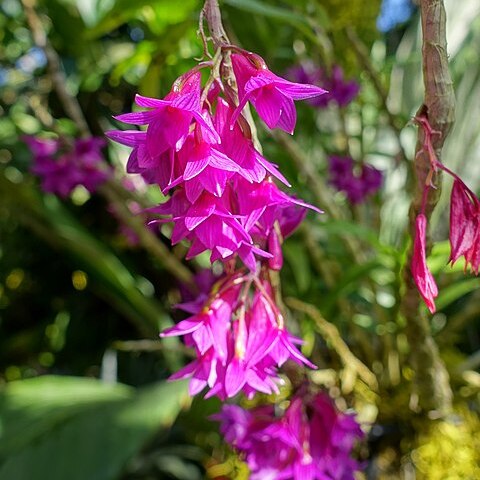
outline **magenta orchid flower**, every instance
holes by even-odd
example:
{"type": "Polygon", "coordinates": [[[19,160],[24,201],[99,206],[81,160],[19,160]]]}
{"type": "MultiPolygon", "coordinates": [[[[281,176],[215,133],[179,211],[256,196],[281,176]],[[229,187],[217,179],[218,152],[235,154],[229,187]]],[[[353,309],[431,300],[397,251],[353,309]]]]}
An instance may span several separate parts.
{"type": "MultiPolygon", "coordinates": [[[[202,91],[199,68],[213,66],[210,60],[179,78],[168,95],[162,100],[137,95],[136,102],[144,111],[119,115],[116,119],[133,125],[146,126],[145,130],[114,131],[106,133],[112,140],[132,148],[127,165],[127,172],[140,174],[147,182],[158,186],[169,198],[163,203],[147,210],[159,216],[150,225],[172,222],[171,241],[173,245],[183,241],[190,242],[186,260],[209,250],[211,263],[222,262],[224,266],[223,276],[196,299],[179,306],[190,316],[163,332],[161,336],[181,336],[196,355],[195,360],[173,375],[171,379],[189,378],[189,392],[194,395],[206,389],[206,397],[230,398],[242,392],[250,398],[257,392],[268,394],[277,392],[282,381],[277,369],[289,360],[315,369],[297,348],[302,342],[287,331],[283,317],[275,302],[267,270],[281,268],[283,261],[281,247],[284,239],[294,231],[306,214],[306,209],[320,210],[281,191],[274,183],[274,178],[288,186],[288,182],[275,165],[264,158],[255,146],[249,123],[239,114],[249,100],[269,127],[279,127],[291,133],[295,127],[296,117],[294,100],[312,98],[325,92],[319,87],[290,82],[275,75],[267,69],[262,59],[252,54],[233,54],[232,58],[234,73],[238,81],[239,106],[235,108],[220,79],[213,78],[202,91]]],[[[295,468],[308,476],[311,469],[305,462],[295,468]]]]}
{"type": "Polygon", "coordinates": [[[371,165],[365,163],[355,168],[353,158],[335,155],[331,155],[328,159],[329,164],[330,182],[336,189],[345,193],[348,200],[355,205],[364,202],[368,196],[375,194],[381,188],[383,181],[383,176],[382,172],[371,165]],[[358,169],[359,175],[354,171],[358,169]]]}
{"type": "Polygon", "coordinates": [[[267,281],[263,281],[261,290],[255,290],[251,298],[246,290],[253,281],[240,273],[222,278],[214,287],[209,297],[201,296],[202,301],[179,305],[193,315],[164,331],[161,336],[183,336],[187,346],[194,348],[197,354],[196,359],[174,375],[172,379],[191,378],[190,391],[197,393],[208,386],[206,397],[215,395],[222,399],[233,397],[242,390],[250,398],[257,392],[268,394],[278,391],[278,384],[282,382],[278,376],[278,368],[290,359],[300,364],[315,368],[300,352],[294,344],[302,343],[286,331],[283,318],[271,299],[272,289],[267,281]]]}
{"type": "Polygon", "coordinates": [[[331,479],[342,480],[354,480],[356,473],[362,468],[362,464],[353,458],[352,453],[354,445],[365,436],[353,415],[342,413],[337,410],[328,396],[322,393],[313,395],[299,392],[294,396],[286,410],[280,415],[275,413],[273,406],[263,406],[245,410],[235,405],[224,405],[221,412],[211,418],[221,422],[220,429],[226,441],[243,456],[250,470],[250,479],[265,480],[327,480],[331,479]]]}
{"type": "MultiPolygon", "coordinates": [[[[187,139],[184,146],[178,154],[178,160],[183,172],[181,178],[183,180],[187,198],[193,204],[205,190],[218,197],[222,196],[228,180],[242,168],[226,155],[206,142],[198,141],[192,136],[187,139]]],[[[179,183],[179,179],[172,184],[179,183]]]]}
{"type": "Polygon", "coordinates": [[[286,185],[291,186],[275,165],[269,162],[255,149],[252,140],[246,137],[237,123],[232,124],[232,119],[234,114],[234,110],[230,108],[225,100],[218,98],[214,121],[216,131],[220,134],[222,141],[219,149],[241,166],[244,172],[242,175],[247,181],[251,182],[259,183],[263,181],[268,173],[272,175],[286,185]]]}
{"type": "Polygon", "coordinates": [[[294,100],[300,100],[312,98],[327,93],[323,88],[312,85],[291,82],[276,75],[267,68],[263,59],[257,55],[251,54],[232,54],[232,63],[239,90],[239,104],[232,119],[234,123],[249,100],[253,104],[259,115],[269,128],[280,128],[292,135],[296,122],[296,115],[294,100]]]}
{"type": "Polygon", "coordinates": [[[435,299],[438,295],[438,289],[434,279],[426,263],[426,233],[427,221],[424,214],[419,214],[416,218],[416,232],[414,241],[413,256],[411,266],[412,275],[420,294],[424,300],[431,313],[434,313],[436,309],[435,304],[435,299]]]}
{"type": "MultiPolygon", "coordinates": [[[[204,117],[200,103],[200,72],[196,71],[182,76],[176,81],[172,90],[163,100],[136,95],[135,100],[136,104],[150,110],[119,115],[116,119],[125,123],[136,125],[147,125],[146,140],[146,150],[149,155],[154,158],[170,149],[177,151],[182,147],[188,135],[191,123],[194,120],[208,131],[211,141],[220,142],[220,138],[213,128],[212,124],[204,117]]],[[[122,136],[108,132],[109,137],[116,140],[122,136]]]]}
{"type": "Polygon", "coordinates": [[[43,139],[30,136],[25,136],[24,141],[29,147],[33,155],[33,163],[31,171],[40,178],[42,189],[47,192],[56,194],[63,198],[67,198],[77,186],[82,185],[91,193],[95,192],[111,175],[111,171],[104,159],[101,150],[105,143],[104,139],[94,138],[80,139],[65,142],[61,140],[43,139]]]}

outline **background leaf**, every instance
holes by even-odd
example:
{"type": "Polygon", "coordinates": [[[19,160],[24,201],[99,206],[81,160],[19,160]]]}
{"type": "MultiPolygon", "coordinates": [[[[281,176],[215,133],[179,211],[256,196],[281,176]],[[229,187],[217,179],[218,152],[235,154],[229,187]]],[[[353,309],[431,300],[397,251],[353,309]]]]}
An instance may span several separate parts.
{"type": "Polygon", "coordinates": [[[86,480],[114,480],[127,463],[160,428],[169,428],[182,408],[190,403],[184,382],[167,383],[163,382],[140,389],[136,393],[124,386],[106,386],[97,380],[51,377],[37,379],[15,382],[8,386],[2,397],[1,414],[7,425],[4,438],[17,437],[27,430],[26,422],[33,418],[36,428],[36,435],[16,444],[0,468],[0,480],[86,480]],[[40,429],[40,411],[47,419],[40,429]],[[12,414],[16,416],[16,426],[10,426],[12,414]],[[73,399],[74,394],[81,399],[78,403],[73,399]]]}

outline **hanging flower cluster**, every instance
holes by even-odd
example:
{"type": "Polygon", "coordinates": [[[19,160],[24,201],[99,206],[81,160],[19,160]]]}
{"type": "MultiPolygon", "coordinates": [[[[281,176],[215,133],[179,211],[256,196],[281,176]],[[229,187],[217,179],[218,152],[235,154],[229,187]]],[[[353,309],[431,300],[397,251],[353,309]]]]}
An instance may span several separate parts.
{"type": "Polygon", "coordinates": [[[207,386],[210,390],[205,397],[216,395],[223,400],[242,391],[250,398],[258,391],[266,394],[278,393],[277,385],[281,382],[276,369],[289,360],[315,368],[295,347],[302,342],[286,330],[283,316],[275,302],[271,285],[268,276],[268,269],[263,268],[260,275],[239,271],[225,276],[215,283],[209,294],[203,294],[195,301],[183,304],[178,307],[193,315],[163,332],[162,337],[183,335],[186,345],[195,348],[197,358],[170,378],[175,379],[191,377],[189,388],[191,396],[199,393],[207,386]]]}
{"type": "Polygon", "coordinates": [[[226,261],[238,255],[251,270],[256,270],[256,255],[270,259],[274,254],[265,250],[270,237],[279,234],[274,226],[285,210],[293,206],[314,208],[283,193],[272,181],[272,176],[289,185],[281,173],[254,148],[247,124],[240,113],[249,99],[257,108],[260,116],[271,128],[277,126],[292,133],[296,122],[293,99],[306,98],[323,93],[322,89],[312,86],[295,84],[277,77],[264,66],[263,60],[252,54],[233,54],[232,61],[238,84],[240,105],[236,108],[220,95],[219,85],[206,92],[201,90],[199,70],[194,70],[179,78],[166,98],[162,100],[136,96],[137,105],[151,110],[121,115],[116,119],[138,125],[147,125],[147,130],[114,131],[106,133],[110,138],[133,148],[127,167],[128,173],[141,173],[148,182],[157,184],[164,193],[171,192],[169,201],[152,210],[164,217],[162,221],[174,221],[172,244],[187,239],[192,244],[186,259],[196,256],[206,250],[211,250],[211,261],[219,260],[226,261]]]}
{"type": "Polygon", "coordinates": [[[111,171],[105,163],[101,150],[106,142],[102,139],[92,137],[72,140],[58,139],[47,139],[31,136],[25,136],[24,140],[33,154],[33,161],[32,172],[41,179],[41,187],[46,192],[55,194],[66,199],[77,186],[83,185],[91,194],[110,177],[111,171]]]}
{"type": "Polygon", "coordinates": [[[381,187],[383,180],[382,172],[371,165],[367,164],[361,165],[356,173],[353,159],[350,157],[332,155],[328,158],[329,164],[330,182],[336,189],[345,193],[350,203],[357,204],[364,202],[367,197],[376,193],[381,187]]]}
{"type": "Polygon", "coordinates": [[[243,455],[250,470],[250,480],[325,480],[329,479],[342,480],[354,480],[356,471],[361,468],[361,464],[352,458],[352,450],[357,440],[363,438],[363,433],[353,415],[341,413],[336,409],[331,400],[326,394],[321,393],[311,397],[296,394],[284,412],[277,414],[274,406],[264,406],[246,410],[234,405],[224,405],[220,414],[213,417],[221,422],[220,429],[226,440],[233,448],[243,455]]]}
{"type": "Polygon", "coordinates": [[[442,164],[436,156],[432,143],[432,136],[436,134],[432,129],[426,118],[424,116],[416,118],[418,124],[423,128],[425,136],[424,148],[430,160],[430,174],[424,187],[423,199],[420,213],[416,218],[416,228],[411,269],[414,280],[421,295],[431,313],[436,312],[435,299],[438,295],[438,289],[434,278],[427,265],[426,258],[426,243],[427,221],[425,214],[426,202],[429,190],[432,186],[431,179],[434,172],[441,170],[450,175],[454,179],[450,202],[450,229],[449,236],[451,251],[449,262],[453,265],[459,258],[463,257],[465,261],[465,271],[469,267],[477,276],[480,270],[480,200],[466,185],[461,178],[442,164]]]}
{"type": "Polygon", "coordinates": [[[118,120],[135,125],[146,125],[146,130],[113,131],[106,133],[110,138],[132,148],[127,167],[127,172],[141,174],[146,181],[159,187],[169,198],[166,202],[149,210],[159,215],[158,223],[173,222],[172,244],[185,240],[190,243],[187,259],[209,250],[211,262],[220,261],[224,263],[224,275],[216,281],[209,293],[203,293],[194,301],[181,305],[191,316],[164,332],[162,336],[183,335],[187,345],[195,349],[198,357],[171,378],[191,377],[190,392],[193,396],[208,387],[208,396],[215,395],[223,399],[242,391],[251,396],[257,391],[269,393],[278,391],[278,368],[289,359],[314,367],[295,347],[301,341],[288,333],[270,281],[270,271],[281,269],[283,261],[281,247],[283,240],[293,232],[304,218],[307,208],[318,209],[283,192],[275,183],[276,179],[288,186],[287,180],[255,147],[249,124],[241,113],[249,101],[269,128],[278,128],[293,134],[296,121],[295,100],[312,98],[326,92],[319,87],[290,82],[270,72],[261,56],[229,46],[228,58],[231,64],[229,83],[222,80],[213,72],[225,70],[223,56],[220,65],[207,62],[181,76],[164,99],[147,98],[137,95],[136,104],[146,110],[117,116],[118,120]],[[203,89],[199,67],[212,67],[212,74],[203,89]],[[237,95],[232,95],[231,80],[237,84],[237,95]]]}

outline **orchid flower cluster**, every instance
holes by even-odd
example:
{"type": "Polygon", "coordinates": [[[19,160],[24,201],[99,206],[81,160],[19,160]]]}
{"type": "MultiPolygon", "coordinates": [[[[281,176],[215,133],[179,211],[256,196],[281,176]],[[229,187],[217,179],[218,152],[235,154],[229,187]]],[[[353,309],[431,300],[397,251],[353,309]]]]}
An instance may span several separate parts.
{"type": "Polygon", "coordinates": [[[265,159],[255,146],[249,123],[242,113],[249,101],[268,127],[293,133],[296,121],[295,100],[312,98],[326,92],[320,87],[290,82],[272,73],[258,55],[228,45],[227,57],[232,66],[227,82],[214,73],[226,71],[223,54],[218,65],[215,61],[202,63],[176,80],[169,94],[163,100],[136,95],[137,105],[148,110],[120,115],[116,119],[129,124],[146,126],[146,130],[108,131],[109,138],[132,148],[127,167],[127,172],[141,174],[147,182],[157,185],[170,199],[150,210],[160,216],[156,223],[173,222],[172,244],[187,240],[190,244],[187,260],[209,250],[211,262],[223,262],[224,274],[208,292],[201,293],[195,301],[179,306],[192,316],[163,332],[162,336],[183,335],[187,345],[194,348],[197,358],[171,378],[190,378],[190,393],[194,395],[209,387],[208,396],[216,395],[222,399],[233,396],[242,391],[252,397],[257,390],[264,393],[277,392],[280,379],[276,370],[289,359],[314,367],[296,348],[300,341],[286,330],[284,318],[275,300],[276,294],[271,281],[271,271],[280,270],[283,262],[281,247],[283,240],[293,232],[304,218],[307,208],[321,212],[316,208],[283,192],[275,183],[274,178],[289,186],[287,181],[274,164],[265,159]],[[200,70],[210,66],[212,74],[202,89],[200,70]],[[238,101],[231,86],[234,81],[238,88],[238,101]]]}
{"type": "Polygon", "coordinates": [[[101,150],[105,145],[105,141],[99,138],[63,139],[48,139],[25,135],[24,140],[33,154],[33,161],[32,172],[40,178],[43,191],[55,194],[63,198],[67,198],[77,186],[82,185],[91,193],[95,192],[111,175],[111,171],[105,162],[101,150]]]}
{"type": "Polygon", "coordinates": [[[330,155],[328,159],[329,163],[330,183],[338,190],[344,192],[349,202],[353,204],[358,204],[364,202],[367,197],[376,193],[381,187],[383,180],[382,172],[371,165],[365,163],[358,167],[358,172],[356,171],[353,159],[347,156],[330,155]]]}
{"type": "MultiPolygon", "coordinates": [[[[161,337],[182,336],[186,345],[195,351],[195,359],[173,375],[171,379],[189,378],[189,391],[192,396],[206,390],[205,397],[218,396],[222,401],[242,393],[251,399],[258,391],[265,394],[278,393],[282,381],[278,369],[288,361],[316,368],[297,348],[302,341],[288,331],[279,300],[278,286],[274,280],[283,263],[282,242],[302,223],[308,209],[320,210],[282,191],[275,181],[290,185],[275,165],[264,158],[257,146],[244,108],[250,103],[267,126],[293,133],[296,121],[295,100],[314,98],[326,92],[318,86],[291,82],[272,73],[259,55],[225,45],[225,51],[210,62],[204,62],[176,80],[169,94],[163,100],[136,95],[136,104],[144,110],[115,117],[120,121],[147,128],[132,130],[106,132],[109,138],[132,148],[127,165],[127,172],[141,174],[145,181],[158,186],[169,198],[163,203],[148,210],[160,216],[154,222],[158,224],[173,223],[171,238],[173,244],[189,241],[188,260],[208,250],[211,263],[220,261],[224,268],[219,276],[203,275],[197,279],[198,294],[177,306],[189,316],[161,333],[161,337]],[[211,67],[210,77],[202,88],[200,70],[204,67],[211,67]]],[[[351,416],[339,414],[325,395],[309,396],[307,400],[297,391],[282,417],[275,417],[273,405],[248,411],[235,406],[226,406],[219,416],[226,439],[245,456],[252,473],[250,479],[351,478],[358,465],[350,456],[354,441],[363,435],[351,416]]]]}
{"type": "Polygon", "coordinates": [[[363,437],[363,432],[353,415],[339,412],[326,394],[304,395],[297,393],[283,412],[277,412],[272,405],[246,410],[234,405],[224,405],[220,414],[214,415],[215,419],[221,422],[220,429],[226,441],[244,457],[251,473],[250,480],[353,480],[356,472],[362,465],[351,457],[354,444],[363,437]]]}
{"type": "Polygon", "coordinates": [[[182,309],[192,315],[160,334],[165,337],[183,335],[186,345],[194,348],[198,357],[173,375],[172,379],[191,377],[189,388],[190,394],[195,395],[208,386],[207,398],[215,395],[224,400],[242,391],[251,399],[257,391],[267,394],[279,393],[278,386],[281,382],[276,369],[289,360],[315,368],[313,364],[301,354],[295,346],[302,342],[286,330],[284,318],[279,307],[275,304],[273,290],[269,279],[268,268],[262,267],[260,274],[239,270],[225,275],[216,281],[208,294],[202,294],[194,301],[178,305],[182,309]]]}
{"type": "Polygon", "coordinates": [[[451,250],[449,261],[452,265],[463,256],[465,263],[465,272],[469,266],[471,271],[477,275],[480,270],[480,200],[467,186],[462,179],[439,161],[432,144],[432,136],[438,133],[433,130],[425,117],[417,117],[415,121],[424,129],[425,141],[424,148],[430,160],[430,173],[424,186],[423,199],[420,213],[416,217],[415,225],[416,229],[411,267],[412,274],[420,294],[431,313],[436,312],[435,299],[438,295],[438,288],[432,274],[427,265],[426,256],[426,244],[427,218],[425,214],[426,201],[429,190],[433,188],[432,181],[433,173],[442,170],[454,178],[450,201],[450,219],[449,238],[451,250]]]}

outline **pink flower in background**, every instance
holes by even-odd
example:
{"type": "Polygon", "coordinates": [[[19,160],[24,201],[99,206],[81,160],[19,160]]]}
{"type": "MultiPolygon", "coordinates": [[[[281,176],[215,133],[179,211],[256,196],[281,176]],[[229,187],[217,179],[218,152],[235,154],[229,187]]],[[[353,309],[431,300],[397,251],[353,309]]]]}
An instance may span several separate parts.
{"type": "Polygon", "coordinates": [[[367,197],[374,194],[381,188],[383,181],[383,173],[371,165],[365,163],[358,167],[358,172],[354,171],[354,160],[350,157],[331,155],[328,159],[329,164],[330,182],[337,190],[344,192],[348,199],[353,204],[363,203],[367,197]]]}
{"type": "Polygon", "coordinates": [[[426,233],[427,221],[424,214],[419,214],[416,218],[416,232],[414,242],[412,263],[411,264],[411,269],[414,280],[420,293],[431,313],[435,313],[435,299],[438,295],[438,289],[434,279],[426,263],[426,233]]]}
{"type": "Polygon", "coordinates": [[[313,62],[306,62],[302,64],[288,69],[287,76],[292,80],[304,84],[322,85],[326,90],[325,94],[308,100],[309,104],[315,107],[326,108],[329,104],[335,103],[342,108],[352,102],[357,96],[360,90],[360,85],[354,80],[345,80],[342,68],[338,65],[334,65],[330,73],[323,69],[314,65],[313,62]]]}
{"type": "Polygon", "coordinates": [[[61,140],[43,139],[31,136],[25,136],[24,141],[29,147],[33,155],[33,164],[31,168],[32,172],[40,178],[42,189],[47,192],[56,194],[63,198],[67,198],[77,186],[82,185],[92,194],[95,190],[109,178],[112,172],[104,160],[101,150],[105,143],[104,139],[94,138],[73,140],[73,146],[65,143],[61,140]]]}
{"type": "Polygon", "coordinates": [[[35,137],[35,136],[26,135],[22,138],[29,148],[35,159],[48,159],[54,156],[60,150],[61,144],[59,140],[55,139],[35,137]]]}
{"type": "Polygon", "coordinates": [[[356,474],[363,466],[351,456],[355,444],[365,436],[353,415],[339,412],[326,394],[320,393],[313,396],[297,394],[283,413],[279,415],[275,413],[273,406],[264,406],[246,410],[234,405],[223,405],[222,412],[212,417],[221,422],[220,429],[226,441],[234,448],[243,455],[251,473],[249,478],[255,480],[329,480],[353,480],[356,474]]]}
{"type": "Polygon", "coordinates": [[[269,128],[280,128],[292,135],[296,122],[296,115],[294,100],[301,100],[319,96],[327,92],[323,89],[314,85],[295,83],[291,82],[276,75],[267,68],[263,59],[256,54],[232,54],[232,63],[239,90],[239,104],[233,116],[232,122],[236,120],[248,101],[253,104],[259,115],[269,128]]]}

